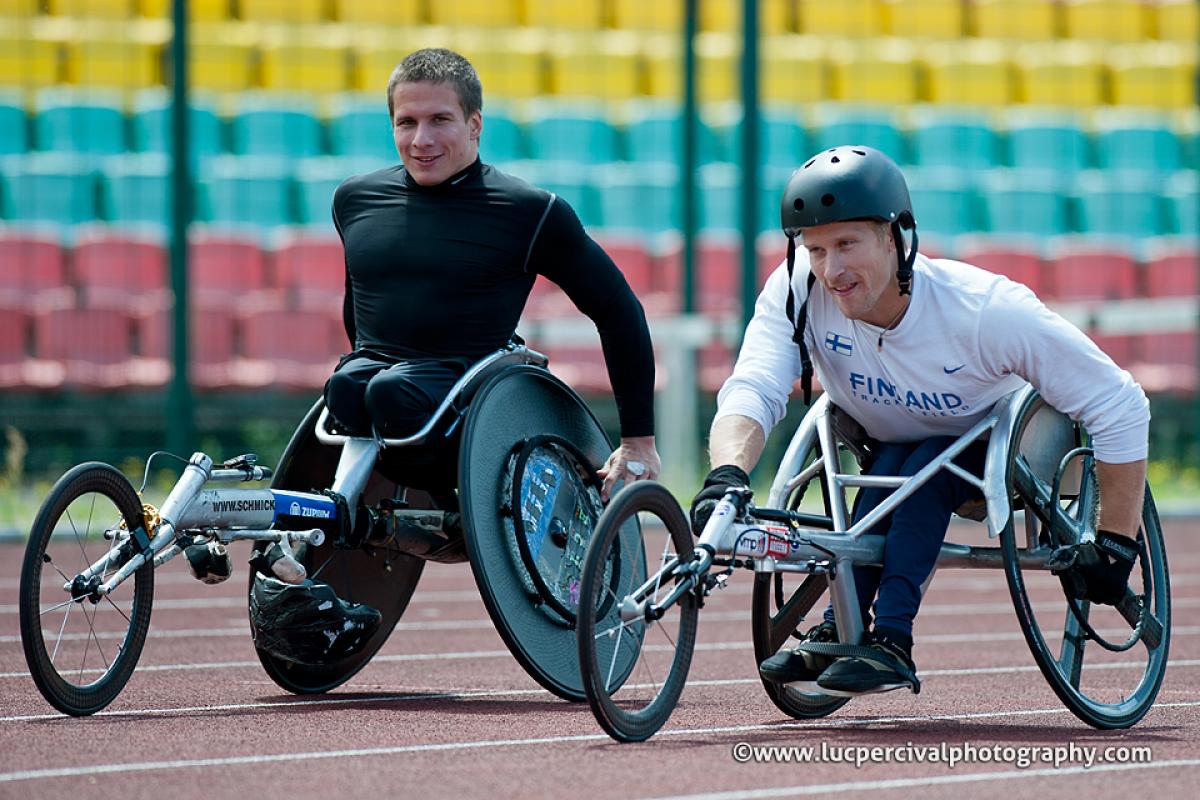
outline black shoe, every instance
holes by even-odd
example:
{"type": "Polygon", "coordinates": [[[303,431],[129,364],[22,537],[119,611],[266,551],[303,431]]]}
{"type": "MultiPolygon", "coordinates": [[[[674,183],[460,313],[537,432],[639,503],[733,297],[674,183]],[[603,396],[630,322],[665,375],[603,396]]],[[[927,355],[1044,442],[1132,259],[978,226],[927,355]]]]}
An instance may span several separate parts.
{"type": "Polygon", "coordinates": [[[875,653],[869,656],[847,656],[836,659],[816,680],[818,686],[825,689],[855,693],[875,692],[908,687],[919,693],[920,684],[916,676],[916,669],[910,654],[910,649],[893,637],[877,630],[865,633],[862,643],[875,653]]]}
{"type": "MultiPolygon", "coordinates": [[[[799,649],[785,649],[766,659],[759,666],[760,674],[765,680],[781,684],[803,681],[814,681],[834,662],[833,657],[809,653],[799,649]]],[[[824,621],[811,629],[799,639],[802,643],[817,642],[836,643],[838,639],[835,623],[824,621]]]]}

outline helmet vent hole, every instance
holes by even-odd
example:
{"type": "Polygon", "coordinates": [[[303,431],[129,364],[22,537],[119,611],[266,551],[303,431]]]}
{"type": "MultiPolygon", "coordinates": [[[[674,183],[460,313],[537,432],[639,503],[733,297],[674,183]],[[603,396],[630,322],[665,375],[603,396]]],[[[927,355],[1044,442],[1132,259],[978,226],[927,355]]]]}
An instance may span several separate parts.
{"type": "Polygon", "coordinates": [[[810,159],[810,161],[805,164],[803,168],[806,169],[810,167],[815,163],[816,159],[814,158],[815,159],[810,159]]]}
{"type": "Polygon", "coordinates": [[[840,163],[840,159],[838,156],[834,156],[830,158],[831,163],[837,164],[835,163],[840,163]]]}
{"type": "Polygon", "coordinates": [[[822,195],[821,201],[822,205],[827,207],[832,206],[835,202],[835,197],[831,194],[826,194],[822,195]]]}
{"type": "Polygon", "coordinates": [[[859,150],[852,150],[851,152],[855,153],[857,155],[864,157],[867,155],[865,151],[859,150]]]}
{"type": "Polygon", "coordinates": [[[794,210],[799,212],[804,210],[804,200],[801,198],[796,198],[793,203],[794,210]]]}

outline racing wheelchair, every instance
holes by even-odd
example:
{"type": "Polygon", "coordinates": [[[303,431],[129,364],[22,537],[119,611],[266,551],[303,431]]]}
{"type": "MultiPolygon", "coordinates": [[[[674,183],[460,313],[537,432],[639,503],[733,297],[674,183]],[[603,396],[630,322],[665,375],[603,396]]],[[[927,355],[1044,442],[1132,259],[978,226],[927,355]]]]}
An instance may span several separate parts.
{"type": "MultiPolygon", "coordinates": [[[[756,665],[780,650],[802,621],[828,591],[838,622],[839,643],[804,642],[800,648],[827,656],[861,655],[863,626],[851,566],[882,564],[883,537],[865,533],[940,469],[948,470],[979,489],[984,501],[957,512],[986,522],[988,538],[999,538],[999,547],[944,542],[936,568],[1003,569],[1023,636],[1042,674],[1067,708],[1087,724],[1102,729],[1131,727],[1149,711],[1164,677],[1169,649],[1171,613],[1168,567],[1162,531],[1148,486],[1133,565],[1122,599],[1112,606],[1090,601],[1074,581],[1071,559],[1096,540],[1099,492],[1086,431],[1044,402],[1029,385],[997,402],[991,414],[962,435],[925,468],[909,478],[861,474],[854,465],[863,452],[865,434],[824,396],[808,410],[785,452],[764,507],[754,506],[749,488],[728,491],[695,541],[684,511],[661,484],[640,481],[615,496],[602,515],[584,559],[577,642],[585,692],[598,723],[617,741],[644,741],[665,724],[683,690],[693,654],[700,607],[738,568],[753,571],[752,638],[756,665]],[[892,495],[853,525],[848,508],[847,488],[892,487],[892,495]],[[973,442],[987,438],[984,475],[973,475],[953,461],[973,442]],[[803,502],[808,487],[818,484],[821,498],[803,502]],[[617,573],[613,565],[633,562],[639,568],[617,573]]],[[[781,685],[762,679],[768,696],[781,711],[797,719],[826,717],[856,695],[820,688],[815,681],[781,685]]],[[[919,680],[913,675],[908,687],[919,692],[919,680]]]]}
{"type": "MultiPolygon", "coordinates": [[[[423,428],[405,439],[345,436],[333,429],[322,401],[317,402],[294,433],[274,472],[248,455],[217,465],[203,452],[189,458],[181,476],[159,508],[145,504],[123,473],[97,461],[74,467],[54,485],[35,519],[21,573],[19,609],[24,654],[38,689],[54,707],[72,716],[96,713],[116,698],[132,675],[148,635],[156,570],[179,554],[245,540],[255,543],[247,595],[256,650],[267,675],[293,693],[321,693],[344,683],[366,665],[385,642],[412,598],[426,560],[469,561],[487,610],[514,657],[539,684],[566,700],[584,699],[574,641],[575,610],[584,550],[602,509],[595,469],[612,450],[606,435],[581,399],[547,370],[547,358],[516,340],[469,368],[423,428]],[[435,552],[417,551],[397,537],[370,537],[396,516],[435,507],[461,512],[461,539],[435,552]],[[339,606],[341,617],[265,631],[255,615],[259,605],[287,609],[291,592],[339,606]],[[205,486],[270,479],[270,488],[236,489],[205,486]]],[[[617,570],[645,569],[631,561],[618,564],[617,570]]]]}

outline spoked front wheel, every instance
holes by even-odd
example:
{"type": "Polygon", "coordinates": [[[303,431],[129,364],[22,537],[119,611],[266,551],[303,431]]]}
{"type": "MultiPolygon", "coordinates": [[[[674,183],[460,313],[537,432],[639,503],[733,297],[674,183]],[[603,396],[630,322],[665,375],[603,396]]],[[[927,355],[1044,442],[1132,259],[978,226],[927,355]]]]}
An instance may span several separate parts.
{"type": "Polygon", "coordinates": [[[618,493],[601,516],[584,559],[577,613],[577,635],[583,687],[594,714],[605,731],[618,741],[644,741],[661,728],[673,711],[684,686],[694,648],[698,611],[694,590],[683,591],[673,602],[666,602],[684,580],[685,566],[693,554],[693,541],[687,518],[673,497],[662,484],[646,481],[632,484],[618,493]],[[614,569],[612,564],[635,565],[634,569],[614,569]]]}
{"type": "Polygon", "coordinates": [[[21,633],[26,660],[37,688],[54,707],[73,716],[91,715],[107,706],[123,689],[139,659],[148,631],[153,590],[153,564],[146,563],[111,593],[101,596],[91,589],[112,576],[134,551],[128,543],[129,533],[144,528],[143,505],[126,477],[110,465],[93,462],[73,467],[54,485],[35,519],[28,542],[20,581],[19,612],[21,633]],[[97,562],[104,566],[90,583],[76,578],[97,562]]]}

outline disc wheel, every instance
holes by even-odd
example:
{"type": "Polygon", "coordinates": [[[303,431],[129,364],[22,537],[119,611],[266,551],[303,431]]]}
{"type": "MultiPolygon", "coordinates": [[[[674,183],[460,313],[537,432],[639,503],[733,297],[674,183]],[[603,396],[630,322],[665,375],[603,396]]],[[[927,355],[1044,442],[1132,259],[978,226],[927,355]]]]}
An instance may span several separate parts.
{"type": "Polygon", "coordinates": [[[1055,546],[1077,543],[1085,531],[1096,531],[1099,491],[1089,453],[1082,453],[1078,494],[1063,496],[1055,487],[1057,481],[1040,479],[1030,468],[1021,445],[1036,427],[1030,425],[1039,413],[1057,414],[1034,394],[1018,416],[1008,466],[1008,489],[1026,510],[1021,516],[1012,513],[1000,537],[1006,577],[1022,633],[1043,675],[1065,706],[1085,723],[1100,729],[1127,728],[1139,721],[1151,707],[1161,685],[1167,664],[1171,618],[1169,578],[1163,534],[1150,489],[1146,486],[1141,524],[1136,536],[1141,553],[1131,575],[1125,600],[1117,607],[1073,599],[1064,592],[1061,581],[1041,566],[1055,546]],[[1066,517],[1055,523],[1055,506],[1066,517]]]}
{"type": "Polygon", "coordinates": [[[675,499],[661,484],[644,480],[619,491],[601,517],[585,555],[577,615],[578,649],[584,690],[595,717],[606,732],[620,742],[644,741],[660,729],[672,713],[683,689],[694,649],[698,611],[694,592],[686,591],[658,617],[648,620],[646,614],[621,615],[622,603],[666,566],[675,563],[646,592],[649,602],[658,607],[677,585],[680,564],[691,560],[693,541],[687,519],[675,499]],[[638,565],[636,569],[614,570],[612,564],[638,565]]]}
{"type": "Polygon", "coordinates": [[[42,695],[58,710],[74,716],[92,715],[113,701],[128,682],[141,654],[149,626],[154,582],[152,562],[142,566],[112,592],[102,597],[92,589],[113,575],[134,551],[126,544],[130,532],[144,528],[143,508],[137,494],[123,473],[108,465],[92,461],[72,468],[53,485],[33,524],[25,553],[19,588],[19,619],[24,652],[33,679],[42,695]],[[82,571],[107,557],[107,564],[90,584],[76,578],[82,571]]]}

